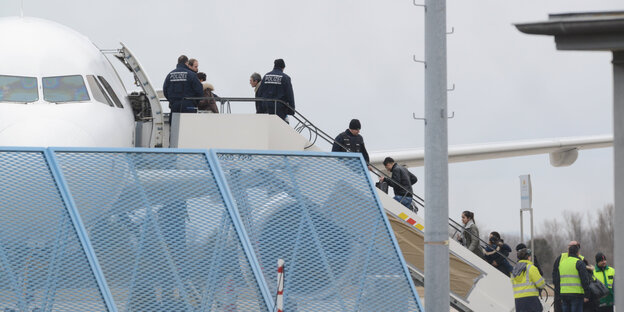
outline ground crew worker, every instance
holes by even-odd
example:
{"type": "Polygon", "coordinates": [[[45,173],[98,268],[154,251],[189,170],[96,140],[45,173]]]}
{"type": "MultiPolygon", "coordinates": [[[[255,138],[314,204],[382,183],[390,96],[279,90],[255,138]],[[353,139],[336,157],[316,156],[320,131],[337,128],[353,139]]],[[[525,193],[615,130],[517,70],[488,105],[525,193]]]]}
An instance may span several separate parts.
{"type": "MultiPolygon", "coordinates": [[[[564,252],[559,256],[555,260],[553,266],[552,277],[554,284],[555,288],[554,301],[554,312],[562,312],[561,303],[561,299],[559,295],[559,289],[558,278],[559,270],[558,270],[560,263],[568,257],[568,252],[564,252]]],[[[568,248],[573,245],[577,245],[580,251],[580,244],[576,241],[569,241],[568,248]]],[[[579,257],[582,261],[585,258],[579,253],[579,257]]]]}
{"type": "Polygon", "coordinates": [[[559,286],[560,299],[563,312],[582,312],[584,302],[589,302],[591,292],[589,288],[590,278],[583,261],[579,258],[578,253],[579,249],[578,245],[571,245],[568,250],[568,257],[560,261],[558,269],[554,269],[558,274],[553,273],[555,284],[559,286]]]}
{"type": "Polygon", "coordinates": [[[598,312],[614,312],[614,289],[613,291],[614,276],[615,272],[613,268],[607,265],[606,256],[602,252],[598,252],[595,257],[596,263],[596,267],[594,271],[594,277],[608,287],[609,291],[609,294],[603,298],[600,298],[598,312]]]}
{"type": "Polygon", "coordinates": [[[543,312],[543,307],[539,299],[539,291],[545,287],[545,281],[537,268],[531,261],[531,257],[532,253],[530,249],[524,248],[517,251],[517,256],[519,261],[513,269],[511,279],[513,287],[515,303],[515,312],[543,312]]]}

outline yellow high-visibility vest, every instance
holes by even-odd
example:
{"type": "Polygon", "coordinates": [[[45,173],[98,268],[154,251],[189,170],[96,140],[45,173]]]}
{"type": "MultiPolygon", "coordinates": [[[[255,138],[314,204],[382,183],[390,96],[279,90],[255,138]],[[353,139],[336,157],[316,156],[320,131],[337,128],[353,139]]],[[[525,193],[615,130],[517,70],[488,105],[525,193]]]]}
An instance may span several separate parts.
{"type": "Polygon", "coordinates": [[[560,262],[559,266],[560,282],[560,294],[584,294],[584,290],[582,286],[578,270],[576,268],[576,264],[579,259],[575,257],[565,257],[567,258],[560,262]]]}
{"type": "MultiPolygon", "coordinates": [[[[560,258],[560,262],[568,258],[568,252],[563,252],[565,253],[562,253],[560,258]]],[[[584,260],[584,256],[583,256],[579,254],[578,257],[579,258],[582,260],[584,260]]]]}
{"type": "Polygon", "coordinates": [[[594,275],[596,279],[597,279],[609,288],[613,288],[613,280],[614,272],[615,272],[613,268],[609,266],[608,265],[606,270],[597,271],[599,270],[594,270],[594,275]],[[606,282],[605,280],[606,277],[606,282]]]}
{"type": "Polygon", "coordinates": [[[521,298],[535,296],[535,297],[539,296],[539,289],[544,288],[545,282],[543,278],[540,274],[538,269],[533,264],[533,263],[527,260],[520,260],[519,263],[526,263],[526,269],[519,275],[511,278],[514,294],[514,298],[521,298]]]}

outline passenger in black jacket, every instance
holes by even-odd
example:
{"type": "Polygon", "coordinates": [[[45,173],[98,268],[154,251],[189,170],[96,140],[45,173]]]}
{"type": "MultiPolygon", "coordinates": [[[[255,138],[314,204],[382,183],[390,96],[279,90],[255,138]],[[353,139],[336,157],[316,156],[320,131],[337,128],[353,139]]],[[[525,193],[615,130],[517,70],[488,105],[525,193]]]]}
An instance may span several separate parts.
{"type": "Polygon", "coordinates": [[[284,73],[285,63],[283,59],[276,59],[274,62],[274,67],[272,71],[264,75],[256,94],[257,97],[271,99],[278,99],[288,103],[289,107],[279,102],[269,101],[263,101],[258,110],[258,113],[275,114],[286,121],[287,115],[294,115],[295,103],[293,90],[290,77],[284,73]]]}
{"type": "Polygon", "coordinates": [[[175,69],[168,74],[163,85],[163,92],[169,103],[169,107],[172,113],[182,113],[197,112],[197,101],[183,99],[187,97],[203,97],[203,88],[201,83],[198,78],[196,73],[192,71],[187,67],[188,57],[181,55],[178,59],[178,63],[175,69]]]}
{"type": "Polygon", "coordinates": [[[336,137],[332,148],[332,152],[354,152],[362,154],[367,164],[368,164],[369,160],[369,156],[366,150],[364,143],[363,138],[359,133],[361,128],[361,122],[357,119],[352,119],[347,130],[336,137]],[[343,145],[346,149],[342,147],[343,145]]]}
{"type": "Polygon", "coordinates": [[[411,209],[412,195],[413,192],[412,187],[412,180],[409,173],[408,169],[395,163],[394,159],[390,157],[386,157],[383,162],[386,169],[392,173],[391,179],[386,179],[382,176],[380,178],[380,182],[386,182],[388,186],[393,187],[395,196],[393,198],[405,206],[411,209]]]}

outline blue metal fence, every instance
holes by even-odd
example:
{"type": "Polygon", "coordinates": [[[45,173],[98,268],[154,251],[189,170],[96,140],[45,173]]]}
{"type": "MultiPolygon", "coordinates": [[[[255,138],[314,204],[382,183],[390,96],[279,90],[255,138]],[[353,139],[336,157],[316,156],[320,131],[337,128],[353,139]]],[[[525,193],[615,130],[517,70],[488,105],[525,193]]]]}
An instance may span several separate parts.
{"type": "Polygon", "coordinates": [[[72,221],[66,200],[62,195],[44,154],[44,150],[29,149],[17,151],[0,150],[0,311],[110,311],[106,303],[92,267],[78,235],[79,230],[72,221]]]}
{"type": "Polygon", "coordinates": [[[421,311],[420,303],[361,157],[343,153],[277,153],[132,149],[5,149],[0,149],[0,311],[273,311],[276,288],[276,266],[278,257],[286,260],[285,279],[285,311],[421,311]]]}
{"type": "Polygon", "coordinates": [[[365,164],[361,157],[350,154],[218,151],[213,151],[213,158],[218,160],[220,170],[224,175],[265,277],[272,292],[276,291],[276,274],[273,266],[279,258],[286,260],[284,293],[285,311],[420,311],[420,304],[404,262],[368,175],[365,164]]]}

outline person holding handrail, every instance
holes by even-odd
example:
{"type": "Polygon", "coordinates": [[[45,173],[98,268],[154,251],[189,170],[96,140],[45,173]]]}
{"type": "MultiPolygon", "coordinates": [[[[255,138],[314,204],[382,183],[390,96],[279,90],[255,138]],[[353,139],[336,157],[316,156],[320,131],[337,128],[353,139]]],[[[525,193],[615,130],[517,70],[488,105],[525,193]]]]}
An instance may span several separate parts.
{"type": "Polygon", "coordinates": [[[484,251],[484,259],[493,266],[495,267],[505,275],[509,276],[513,268],[506,259],[511,251],[511,247],[505,243],[498,232],[495,231],[490,233],[488,246],[487,244],[484,251]]]}
{"type": "Polygon", "coordinates": [[[284,73],[285,63],[283,59],[276,59],[274,62],[274,66],[273,70],[264,75],[257,93],[257,97],[268,99],[278,99],[289,104],[287,106],[282,103],[273,101],[263,101],[260,113],[273,114],[277,115],[288,123],[287,115],[294,115],[295,103],[291,79],[288,75],[284,73]]]}
{"type": "Polygon", "coordinates": [[[332,152],[353,152],[362,154],[367,164],[369,163],[369,156],[367,151],[365,147],[363,138],[360,134],[361,124],[358,119],[352,119],[349,124],[349,128],[345,131],[339,134],[334,140],[332,148],[332,152]]]}
{"type": "Polygon", "coordinates": [[[386,182],[388,186],[393,187],[395,196],[394,199],[411,210],[412,196],[413,190],[411,186],[417,182],[416,176],[410,173],[408,169],[395,163],[394,159],[390,157],[386,157],[383,162],[385,168],[392,173],[391,179],[385,179],[383,175],[379,179],[380,182],[386,182]]]}
{"type": "Polygon", "coordinates": [[[483,258],[482,250],[479,243],[479,231],[475,223],[474,218],[474,213],[469,211],[463,211],[461,217],[463,225],[463,230],[461,234],[457,234],[457,239],[460,243],[471,251],[479,257],[483,258]]]}

